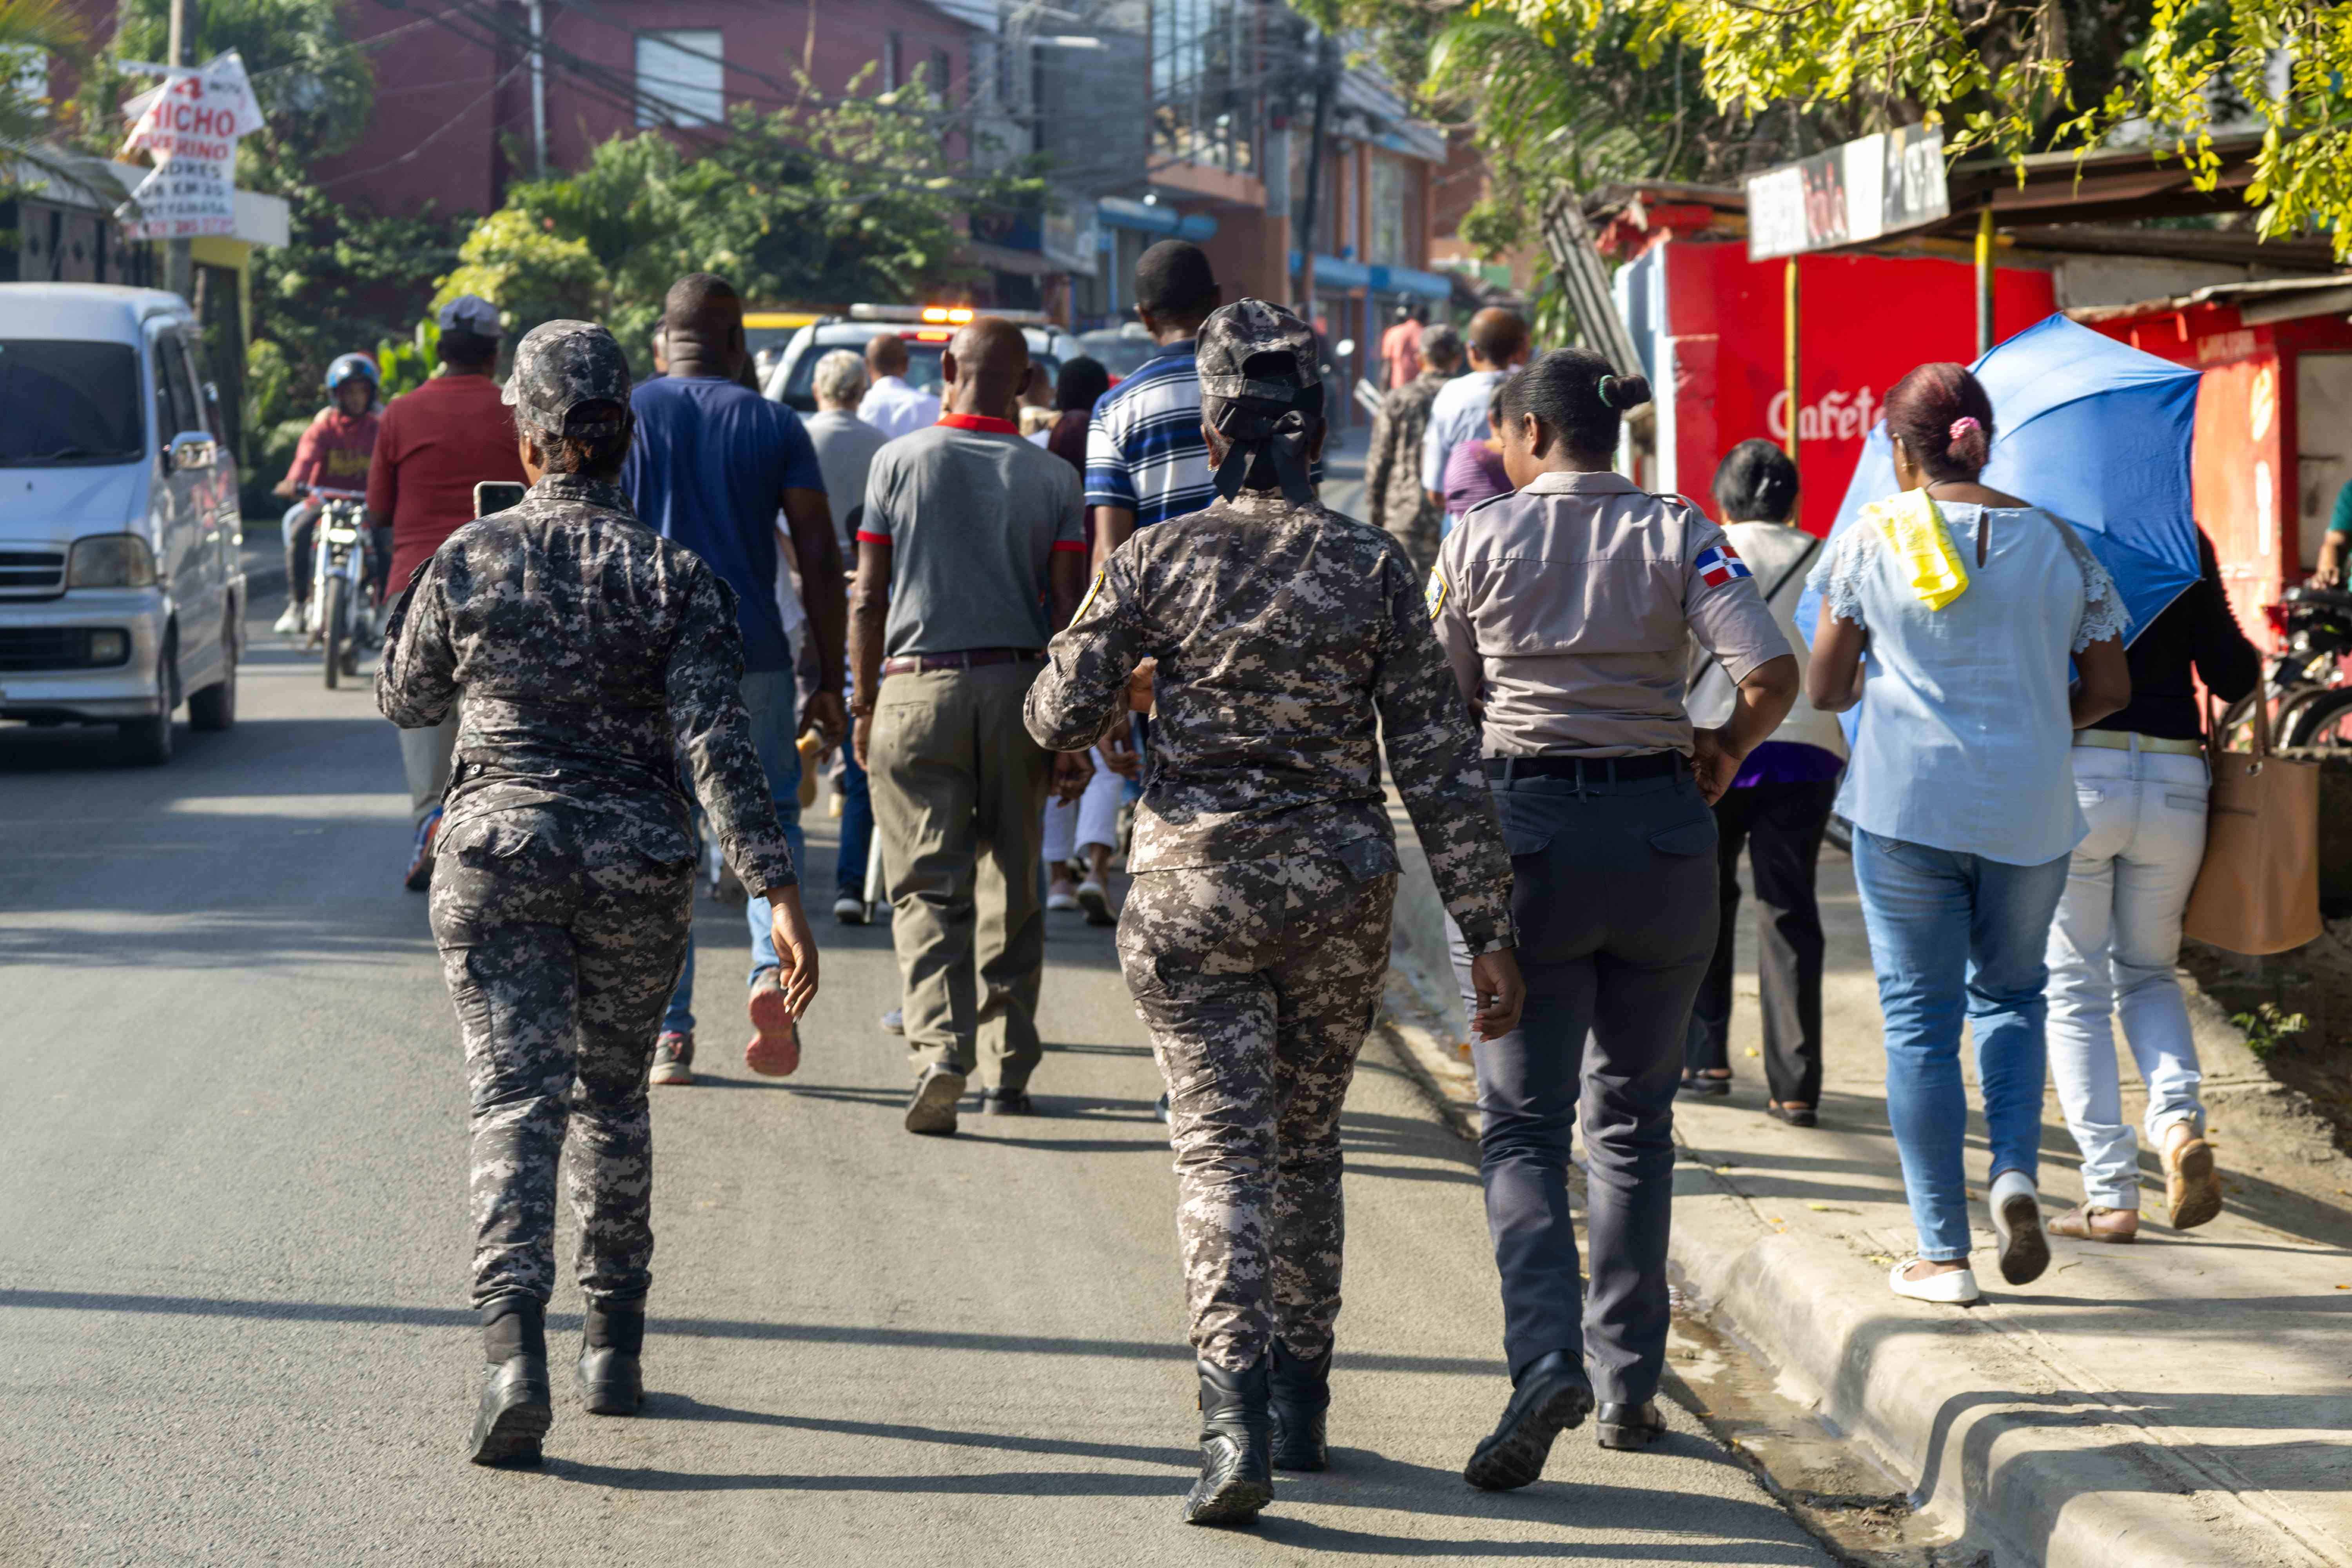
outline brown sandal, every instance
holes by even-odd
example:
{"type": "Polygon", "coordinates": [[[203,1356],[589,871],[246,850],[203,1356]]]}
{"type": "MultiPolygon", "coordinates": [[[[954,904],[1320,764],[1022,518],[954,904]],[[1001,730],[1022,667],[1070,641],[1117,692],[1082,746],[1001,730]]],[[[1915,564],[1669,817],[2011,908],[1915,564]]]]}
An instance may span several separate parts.
{"type": "Polygon", "coordinates": [[[2051,1234],[2073,1239],[2119,1244],[2134,1242],[2138,1221],[2137,1209],[2121,1209],[2084,1204],[2046,1221],[2046,1228],[2051,1234]]]}
{"type": "Polygon", "coordinates": [[[2210,1144],[2198,1135],[2190,1123],[2175,1123],[2182,1137],[2168,1131],[2162,1156],[2171,1226],[2179,1231],[2203,1225],[2217,1216],[2223,1207],[2221,1188],[2210,1144]]]}

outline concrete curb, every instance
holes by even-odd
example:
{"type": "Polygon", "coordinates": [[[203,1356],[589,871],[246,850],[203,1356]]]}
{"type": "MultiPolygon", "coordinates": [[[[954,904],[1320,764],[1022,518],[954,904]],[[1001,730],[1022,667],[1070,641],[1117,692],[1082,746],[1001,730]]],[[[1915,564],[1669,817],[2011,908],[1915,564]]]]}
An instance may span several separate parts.
{"type": "MultiPolygon", "coordinates": [[[[2287,1497],[2263,1491],[2216,1447],[2199,1444],[2147,1414],[2142,1397],[2121,1394],[1990,1300],[1963,1314],[1904,1300],[1888,1292],[1882,1268],[1851,1248],[1776,1225],[1735,1184],[1697,1161],[1681,1131],[1670,1265],[1696,1304],[1773,1368],[1787,1388],[1910,1489],[1912,1507],[1962,1542],[1961,1552],[1989,1552],[1992,1563],[2091,1568],[2205,1568],[2228,1563],[2307,1568],[2352,1563],[2287,1497]]],[[[1444,946],[1444,914],[1417,849],[1405,843],[1382,1042],[1464,1138],[1476,1136],[1475,1074],[1454,1047],[1462,1033],[1444,946]]],[[[2196,998],[2200,1048],[2211,1040],[2221,1085],[2236,1087],[2245,1047],[2209,1002],[2196,998]]],[[[2325,1133],[2297,1127],[2314,1143],[2325,1133]]]]}

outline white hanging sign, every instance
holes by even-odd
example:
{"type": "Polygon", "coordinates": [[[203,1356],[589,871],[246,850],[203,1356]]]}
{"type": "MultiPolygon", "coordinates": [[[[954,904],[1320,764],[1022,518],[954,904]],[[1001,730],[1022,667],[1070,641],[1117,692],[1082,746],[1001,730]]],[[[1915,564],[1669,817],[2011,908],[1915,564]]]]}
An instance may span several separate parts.
{"type": "Polygon", "coordinates": [[[123,152],[148,152],[156,163],[121,213],[126,237],[133,239],[184,239],[205,236],[228,236],[235,232],[235,161],[237,138],[262,129],[265,122],[238,53],[231,49],[201,67],[133,67],[164,75],[164,82],[122,105],[131,123],[123,152]]]}

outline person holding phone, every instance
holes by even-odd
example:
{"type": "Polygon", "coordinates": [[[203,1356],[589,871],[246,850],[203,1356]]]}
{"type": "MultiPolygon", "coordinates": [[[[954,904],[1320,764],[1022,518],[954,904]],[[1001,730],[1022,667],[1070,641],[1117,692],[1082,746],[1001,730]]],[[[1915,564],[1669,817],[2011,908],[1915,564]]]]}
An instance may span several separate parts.
{"type": "MultiPolygon", "coordinates": [[[[393,609],[376,682],[380,710],[406,732],[460,722],[431,902],[432,925],[464,1037],[472,1091],[473,1304],[481,1313],[489,1372],[473,1432],[471,1458],[481,1465],[536,1464],[552,1415],[543,1317],[552,1285],[556,1169],[569,1130],[580,1130],[569,1181],[579,1227],[576,1270],[587,1305],[577,1384],[591,1414],[634,1414],[642,1396],[641,1353],[652,1249],[648,1080],[657,1025],[685,962],[693,900],[694,844],[676,759],[679,752],[723,852],[770,916],[782,1005],[797,1018],[817,991],[817,952],[740,690],[743,647],[730,594],[708,563],[639,521],[617,479],[635,429],[626,363],[610,333],[586,321],[555,321],[522,338],[506,395],[520,426],[519,461],[533,486],[521,505],[460,528],[420,565],[393,609]]],[[[795,1069],[796,1049],[751,1065],[774,1075],[795,1069]]]]}

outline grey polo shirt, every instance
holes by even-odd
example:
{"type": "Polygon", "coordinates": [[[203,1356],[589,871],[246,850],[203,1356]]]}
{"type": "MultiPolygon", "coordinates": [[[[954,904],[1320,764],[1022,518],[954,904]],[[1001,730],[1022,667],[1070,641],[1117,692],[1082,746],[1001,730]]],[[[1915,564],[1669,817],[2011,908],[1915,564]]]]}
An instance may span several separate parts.
{"type": "Polygon", "coordinates": [[[885,638],[886,657],[1002,648],[1043,649],[1050,639],[1048,563],[1054,551],[1086,552],[1081,479],[1070,464],[1023,438],[1009,420],[950,417],[886,444],[872,459],[858,538],[893,546],[891,585],[885,638]]]}
{"type": "Polygon", "coordinates": [[[1737,682],[1769,659],[1792,652],[1748,567],[1728,547],[1724,531],[1680,497],[1652,495],[1615,472],[1541,475],[1522,490],[1485,502],[1465,514],[1442,545],[1426,590],[1434,629],[1466,700],[1483,708],[1483,754],[1627,756],[1694,747],[1685,698],[1689,639],[1695,637],[1737,682]]]}
{"type": "Polygon", "coordinates": [[[831,514],[845,559],[848,555],[851,537],[857,527],[873,457],[890,437],[846,410],[824,410],[804,418],[803,424],[815,450],[829,500],[831,514]]]}

